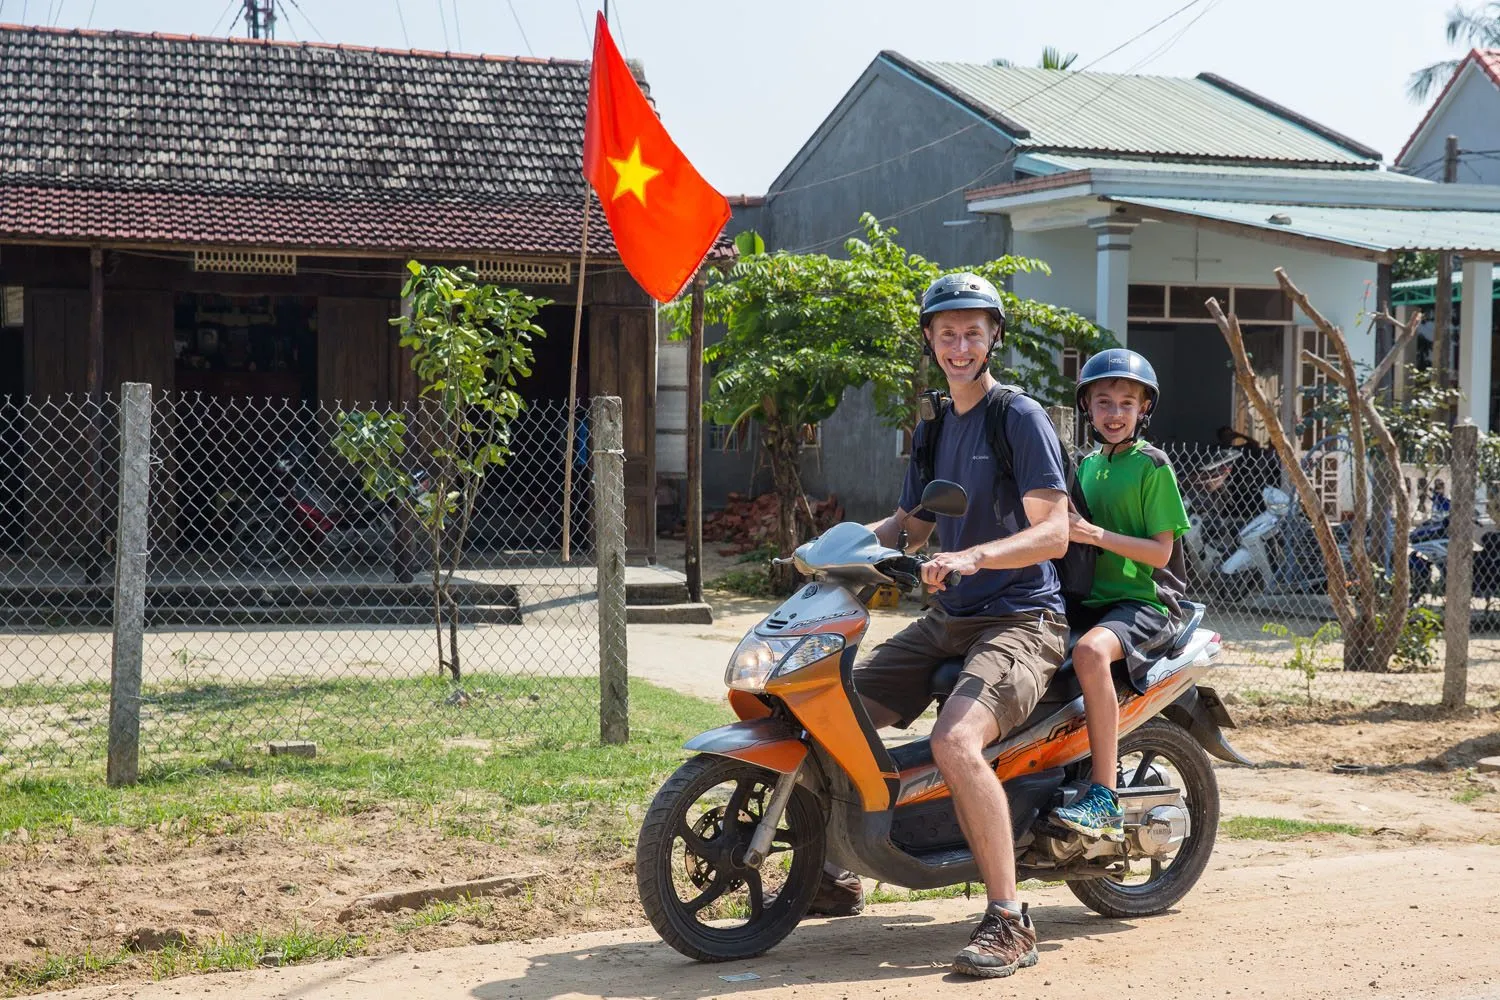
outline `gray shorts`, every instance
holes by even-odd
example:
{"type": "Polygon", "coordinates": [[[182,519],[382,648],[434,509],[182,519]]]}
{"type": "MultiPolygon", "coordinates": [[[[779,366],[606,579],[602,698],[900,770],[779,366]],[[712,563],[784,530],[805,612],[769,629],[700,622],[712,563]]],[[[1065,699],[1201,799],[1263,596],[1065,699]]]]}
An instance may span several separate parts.
{"type": "Polygon", "coordinates": [[[1124,652],[1123,663],[1132,686],[1140,694],[1143,690],[1144,676],[1149,665],[1169,648],[1179,625],[1160,609],[1140,601],[1123,601],[1103,607],[1074,606],[1069,608],[1068,618],[1074,642],[1093,628],[1106,628],[1118,639],[1124,652]]]}
{"type": "Polygon", "coordinates": [[[1042,611],[999,616],[953,616],[937,607],[877,647],[870,659],[854,669],[853,682],[857,692],[898,715],[897,727],[906,728],[931,704],[930,679],[942,660],[962,656],[966,662],[951,696],[969,698],[984,704],[996,716],[1002,736],[1016,729],[1034,709],[1064,657],[1068,631],[1064,617],[1055,613],[1042,611]]]}

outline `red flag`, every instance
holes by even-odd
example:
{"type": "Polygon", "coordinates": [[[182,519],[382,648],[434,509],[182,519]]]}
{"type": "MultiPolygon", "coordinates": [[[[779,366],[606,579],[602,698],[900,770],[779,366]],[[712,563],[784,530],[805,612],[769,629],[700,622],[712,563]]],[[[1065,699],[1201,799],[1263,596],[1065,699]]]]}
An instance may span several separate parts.
{"type": "Polygon", "coordinates": [[[616,47],[601,13],[597,18],[585,132],[583,173],[600,199],[623,263],[639,284],[658,301],[669,301],[687,284],[731,215],[727,200],[703,179],[668,135],[616,47]]]}

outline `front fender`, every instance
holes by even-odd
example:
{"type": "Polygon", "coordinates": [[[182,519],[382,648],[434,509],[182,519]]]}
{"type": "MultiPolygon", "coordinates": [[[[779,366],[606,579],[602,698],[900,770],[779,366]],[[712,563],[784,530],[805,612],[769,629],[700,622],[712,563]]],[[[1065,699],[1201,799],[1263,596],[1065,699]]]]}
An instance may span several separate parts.
{"type": "Polygon", "coordinates": [[[688,741],[684,747],[693,752],[714,754],[748,762],[781,773],[794,773],[807,757],[808,748],[801,738],[800,731],[785,721],[768,717],[740,721],[705,732],[688,741]]]}

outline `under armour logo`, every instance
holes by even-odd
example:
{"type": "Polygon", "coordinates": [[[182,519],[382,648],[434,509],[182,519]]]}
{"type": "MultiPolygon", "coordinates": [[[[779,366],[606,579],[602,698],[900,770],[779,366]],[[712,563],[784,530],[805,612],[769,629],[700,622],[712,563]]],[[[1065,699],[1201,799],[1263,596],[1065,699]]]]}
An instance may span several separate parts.
{"type": "Polygon", "coordinates": [[[1109,468],[1105,468],[1096,471],[1096,481],[1101,480],[1107,480],[1109,477],[1109,468]]]}

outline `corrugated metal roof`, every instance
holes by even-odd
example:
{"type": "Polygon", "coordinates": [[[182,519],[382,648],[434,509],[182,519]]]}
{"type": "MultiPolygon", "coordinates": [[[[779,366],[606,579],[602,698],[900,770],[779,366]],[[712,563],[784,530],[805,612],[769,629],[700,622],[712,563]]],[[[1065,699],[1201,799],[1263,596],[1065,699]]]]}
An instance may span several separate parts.
{"type": "Polygon", "coordinates": [[[1357,168],[1343,167],[1283,167],[1271,165],[1248,165],[1244,166],[1197,162],[1146,160],[1115,157],[1044,153],[1028,153],[1016,164],[1019,171],[1036,164],[1048,172],[1064,172],[1078,170],[1122,170],[1195,175],[1215,175],[1240,179],[1249,178],[1274,178],[1290,180],[1320,180],[1428,183],[1432,182],[1405,174],[1363,166],[1357,168]]]}
{"type": "Polygon", "coordinates": [[[1328,207],[1165,198],[1110,196],[1111,201],[1304,237],[1383,253],[1393,251],[1442,251],[1500,254],[1500,211],[1452,211],[1350,207],[1328,207]],[[1287,220],[1283,223],[1271,222],[1272,217],[1287,220]]]}
{"type": "MultiPolygon", "coordinates": [[[[1393,283],[1391,298],[1394,305],[1432,305],[1436,299],[1436,286],[1437,280],[1435,276],[1430,278],[1416,279],[1393,283]]],[[[1452,300],[1456,303],[1461,301],[1462,282],[1462,271],[1454,271],[1451,278],[1452,290],[1452,300]]],[[[1492,281],[1492,298],[1500,298],[1500,276],[1496,276],[1492,281]]]]}
{"type": "Polygon", "coordinates": [[[1025,126],[1031,134],[1019,144],[1028,147],[1261,160],[1340,163],[1364,163],[1370,160],[1305,127],[1199,79],[999,67],[989,65],[911,60],[912,64],[944,86],[995,113],[1025,126]]]}

